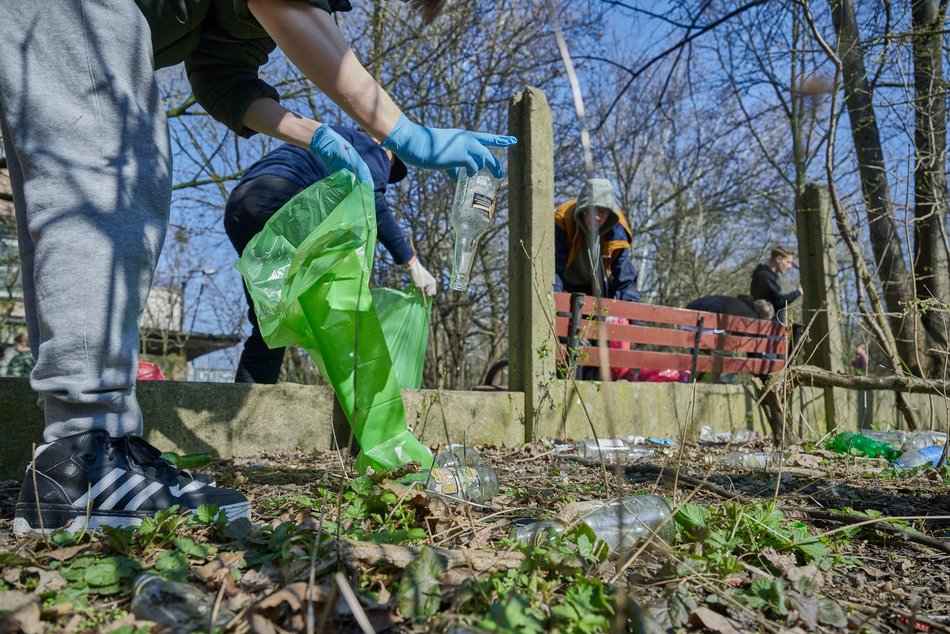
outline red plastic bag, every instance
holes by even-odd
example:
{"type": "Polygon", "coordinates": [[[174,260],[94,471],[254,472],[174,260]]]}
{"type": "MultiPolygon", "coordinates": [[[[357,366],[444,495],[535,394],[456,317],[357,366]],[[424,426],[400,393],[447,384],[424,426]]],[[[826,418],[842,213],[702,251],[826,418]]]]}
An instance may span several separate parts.
{"type": "Polygon", "coordinates": [[[137,376],[137,381],[154,380],[167,380],[167,377],[163,373],[158,365],[152,362],[140,361],[138,365],[137,376]]]}

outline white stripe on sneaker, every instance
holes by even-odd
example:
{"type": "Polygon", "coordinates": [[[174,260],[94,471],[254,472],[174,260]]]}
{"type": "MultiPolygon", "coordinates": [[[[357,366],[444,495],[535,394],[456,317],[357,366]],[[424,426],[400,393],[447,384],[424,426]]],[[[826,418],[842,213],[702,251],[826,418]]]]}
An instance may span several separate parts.
{"type": "Polygon", "coordinates": [[[145,477],[141,475],[133,475],[126,480],[121,486],[108,497],[105,501],[98,505],[98,509],[105,510],[109,510],[113,508],[117,502],[133,488],[143,481],[145,477]]]}
{"type": "Polygon", "coordinates": [[[133,511],[137,510],[139,506],[153,494],[164,486],[162,483],[154,482],[140,492],[125,506],[124,510],[129,511],[133,511]]]}
{"type": "Polygon", "coordinates": [[[106,488],[115,482],[127,472],[119,468],[115,468],[108,473],[91,487],[88,491],[72,503],[72,507],[81,508],[86,507],[89,500],[93,500],[106,488]]]}

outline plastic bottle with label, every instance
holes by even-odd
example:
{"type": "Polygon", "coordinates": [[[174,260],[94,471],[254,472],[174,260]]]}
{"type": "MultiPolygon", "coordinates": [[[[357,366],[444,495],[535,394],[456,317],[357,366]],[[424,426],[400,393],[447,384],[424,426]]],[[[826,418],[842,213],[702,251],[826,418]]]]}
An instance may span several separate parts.
{"type": "Polygon", "coordinates": [[[465,169],[461,170],[457,181],[455,195],[449,218],[455,237],[453,264],[449,288],[455,291],[465,291],[468,287],[475,252],[482,237],[492,225],[495,212],[500,181],[485,166],[472,177],[467,176],[465,169]]]}
{"type": "Polygon", "coordinates": [[[214,597],[184,583],[173,582],[151,573],[143,573],[135,579],[132,589],[131,611],[140,619],[148,620],[169,628],[175,632],[185,632],[206,631],[223,627],[235,616],[227,610],[219,609],[213,628],[209,627],[213,609],[214,597]]]}
{"type": "Polygon", "coordinates": [[[938,445],[932,445],[932,446],[920,449],[913,449],[904,453],[896,460],[891,465],[899,469],[910,469],[927,465],[937,468],[943,451],[943,447],[938,445]]]}
{"type": "Polygon", "coordinates": [[[704,461],[707,465],[720,464],[741,468],[757,470],[767,470],[776,468],[781,464],[782,454],[778,452],[740,452],[736,451],[725,455],[707,455],[703,457],[704,461]]]}
{"type": "Polygon", "coordinates": [[[441,467],[446,467],[485,466],[485,462],[474,448],[460,444],[449,444],[440,448],[435,456],[435,463],[441,467]]]}
{"type": "Polygon", "coordinates": [[[435,468],[431,470],[426,485],[426,490],[439,495],[460,499],[471,502],[482,503],[488,501],[497,494],[499,489],[496,471],[488,466],[470,466],[468,467],[447,467],[435,468]]]}

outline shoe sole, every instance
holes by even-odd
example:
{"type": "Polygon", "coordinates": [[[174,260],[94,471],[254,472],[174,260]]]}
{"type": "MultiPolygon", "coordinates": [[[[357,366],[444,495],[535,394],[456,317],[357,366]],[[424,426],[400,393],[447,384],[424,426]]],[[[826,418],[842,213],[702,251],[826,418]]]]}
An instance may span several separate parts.
{"type": "MultiPolygon", "coordinates": [[[[17,535],[24,535],[32,533],[42,533],[49,534],[62,529],[70,533],[88,530],[97,530],[106,526],[113,527],[128,527],[140,525],[142,520],[154,514],[154,512],[147,512],[131,514],[127,512],[115,513],[94,509],[90,515],[76,515],[76,508],[66,505],[42,505],[38,510],[36,505],[18,504],[13,522],[13,532],[17,535]],[[42,515],[42,530],[40,526],[40,515],[42,515]]],[[[228,523],[243,518],[250,519],[251,502],[247,501],[219,507],[226,513],[228,523]]]]}

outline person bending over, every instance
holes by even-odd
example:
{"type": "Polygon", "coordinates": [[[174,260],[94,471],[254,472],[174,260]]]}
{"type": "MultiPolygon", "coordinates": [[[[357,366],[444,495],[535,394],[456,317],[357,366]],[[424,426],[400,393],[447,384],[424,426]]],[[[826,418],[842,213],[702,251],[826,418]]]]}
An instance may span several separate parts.
{"type": "MultiPolygon", "coordinates": [[[[299,192],[329,175],[329,170],[319,157],[308,151],[285,143],[267,154],[249,168],[229,197],[224,213],[224,227],[230,241],[240,257],[249,242],[281,207],[299,192]]],[[[367,166],[373,178],[378,238],[397,264],[406,267],[415,286],[427,296],[434,296],[437,291],[437,281],[422,265],[396,221],[385,199],[386,186],[400,181],[408,174],[405,164],[388,150],[381,147],[367,134],[352,128],[331,126],[334,131],[351,144],[367,166]]],[[[244,345],[234,382],[272,384],[277,382],[285,351],[283,347],[270,349],[264,341],[246,284],[245,294],[252,331],[244,345]]]]}

